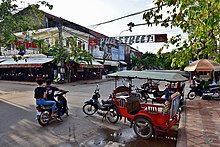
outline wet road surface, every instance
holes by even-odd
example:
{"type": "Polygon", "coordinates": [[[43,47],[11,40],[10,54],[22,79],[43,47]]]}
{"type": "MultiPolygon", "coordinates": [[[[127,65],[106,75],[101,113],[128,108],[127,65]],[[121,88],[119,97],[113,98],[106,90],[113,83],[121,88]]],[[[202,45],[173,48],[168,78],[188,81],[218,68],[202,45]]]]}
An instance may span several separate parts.
{"type": "Polygon", "coordinates": [[[173,137],[169,137],[169,139],[166,135],[162,135],[162,133],[157,139],[153,138],[146,140],[139,138],[134,134],[133,129],[129,128],[128,129],[124,129],[116,132],[108,129],[101,129],[99,132],[101,133],[94,138],[88,141],[83,145],[93,147],[98,147],[109,146],[109,147],[114,145],[118,146],[133,147],[175,147],[176,145],[176,138],[171,135],[173,137]]]}

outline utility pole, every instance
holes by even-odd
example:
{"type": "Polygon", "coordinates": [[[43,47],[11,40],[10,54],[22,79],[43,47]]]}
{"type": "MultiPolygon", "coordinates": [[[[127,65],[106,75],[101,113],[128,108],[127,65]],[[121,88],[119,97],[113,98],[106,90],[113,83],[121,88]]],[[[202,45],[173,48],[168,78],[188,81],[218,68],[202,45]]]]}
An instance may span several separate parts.
{"type": "MultiPolygon", "coordinates": [[[[62,34],[62,22],[60,21],[57,27],[58,27],[58,40],[59,48],[62,49],[63,49],[62,34]]],[[[57,72],[61,72],[59,73],[60,75],[60,79],[62,83],[64,80],[64,72],[65,74],[64,61],[62,57],[61,56],[61,61],[58,61],[61,63],[57,64],[60,66],[60,70],[57,72]]]]}
{"type": "Polygon", "coordinates": [[[123,32],[130,30],[128,29],[125,30],[122,30],[119,34],[119,39],[118,52],[118,71],[120,71],[120,48],[119,48],[121,43],[123,42],[121,41],[120,37],[123,32]]]}

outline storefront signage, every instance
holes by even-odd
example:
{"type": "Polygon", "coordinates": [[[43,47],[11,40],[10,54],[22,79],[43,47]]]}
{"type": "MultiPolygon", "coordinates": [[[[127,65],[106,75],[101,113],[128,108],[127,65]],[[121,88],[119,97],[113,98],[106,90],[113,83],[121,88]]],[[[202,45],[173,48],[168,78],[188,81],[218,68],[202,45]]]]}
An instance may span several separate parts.
{"type": "Polygon", "coordinates": [[[98,45],[98,39],[96,38],[89,38],[89,46],[94,46],[98,45]]]}
{"type": "Polygon", "coordinates": [[[26,49],[27,48],[37,48],[37,45],[33,43],[29,42],[25,42],[19,41],[15,44],[18,46],[24,45],[26,49]]]}

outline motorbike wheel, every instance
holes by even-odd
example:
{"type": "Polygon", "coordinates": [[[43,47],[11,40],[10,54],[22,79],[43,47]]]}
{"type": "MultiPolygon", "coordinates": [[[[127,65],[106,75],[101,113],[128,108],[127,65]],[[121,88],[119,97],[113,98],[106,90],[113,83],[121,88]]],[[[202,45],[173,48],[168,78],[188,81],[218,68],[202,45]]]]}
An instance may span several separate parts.
{"type": "Polygon", "coordinates": [[[117,123],[119,119],[119,114],[117,108],[114,107],[110,109],[107,116],[108,121],[112,123],[117,123]]]}
{"type": "Polygon", "coordinates": [[[85,104],[82,109],[83,109],[83,112],[88,115],[93,115],[97,110],[94,105],[90,104],[85,104]]]}
{"type": "Polygon", "coordinates": [[[196,95],[197,94],[193,91],[190,91],[187,96],[187,100],[188,99],[192,100],[195,99],[196,95]]]}
{"type": "Polygon", "coordinates": [[[218,95],[214,97],[211,98],[214,100],[220,100],[220,91],[218,90],[215,91],[215,95],[218,95]]]}
{"type": "Polygon", "coordinates": [[[38,118],[38,122],[41,126],[45,126],[49,123],[50,119],[50,112],[48,111],[43,111],[39,117],[38,118]]]}
{"type": "Polygon", "coordinates": [[[148,138],[152,137],[153,131],[153,126],[151,122],[147,119],[143,117],[140,117],[135,120],[134,121],[133,129],[135,133],[138,137],[140,137],[144,139],[150,139],[148,138]]]}

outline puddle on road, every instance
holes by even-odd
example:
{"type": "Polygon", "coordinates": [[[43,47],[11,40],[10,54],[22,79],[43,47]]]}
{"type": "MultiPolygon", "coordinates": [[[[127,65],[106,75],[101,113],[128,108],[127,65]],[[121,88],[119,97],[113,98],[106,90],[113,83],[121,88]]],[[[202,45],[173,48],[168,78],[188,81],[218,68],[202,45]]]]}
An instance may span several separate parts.
{"type": "Polygon", "coordinates": [[[173,137],[169,137],[169,138],[163,134],[158,134],[158,138],[156,139],[152,137],[151,139],[145,140],[137,137],[132,128],[124,129],[118,131],[102,128],[97,135],[97,137],[91,139],[85,143],[84,142],[84,146],[93,147],[93,146],[100,147],[110,147],[112,143],[117,143],[117,146],[120,147],[132,147],[136,146],[141,147],[175,147],[176,145],[176,140],[175,137],[177,136],[172,133],[168,133],[173,137]]]}

